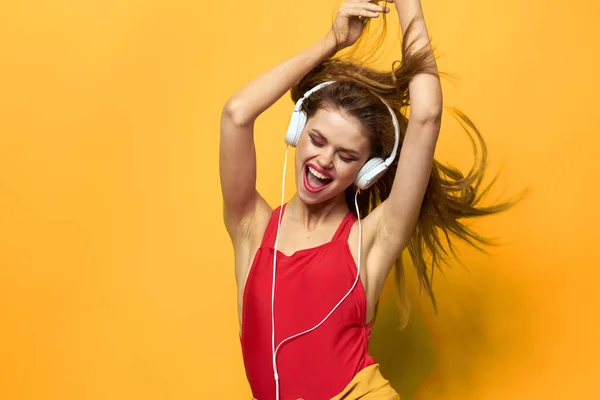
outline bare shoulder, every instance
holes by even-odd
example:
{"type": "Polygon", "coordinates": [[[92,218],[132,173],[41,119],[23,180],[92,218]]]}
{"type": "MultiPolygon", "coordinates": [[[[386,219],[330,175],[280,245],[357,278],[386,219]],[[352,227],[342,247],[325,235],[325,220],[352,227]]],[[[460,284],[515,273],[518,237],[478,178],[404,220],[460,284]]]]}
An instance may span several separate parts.
{"type": "Polygon", "coordinates": [[[256,203],[249,213],[246,214],[239,222],[236,228],[231,230],[230,234],[235,254],[235,268],[236,278],[239,287],[243,288],[253,258],[261,243],[273,211],[269,204],[259,195],[257,195],[256,203]]]}
{"type": "Polygon", "coordinates": [[[225,206],[223,215],[226,228],[235,249],[244,243],[249,241],[260,230],[260,226],[266,221],[267,225],[273,210],[259,193],[255,192],[254,198],[249,208],[244,212],[240,214],[236,214],[232,212],[225,206]]]}
{"type": "Polygon", "coordinates": [[[273,210],[271,206],[260,196],[259,197],[255,209],[255,211],[252,219],[249,223],[250,227],[250,235],[253,241],[261,242],[268,224],[270,220],[273,210]]]}
{"type": "MultiPolygon", "coordinates": [[[[383,204],[379,204],[368,216],[361,220],[362,232],[361,261],[361,277],[369,300],[374,304],[379,296],[383,287],[384,283],[400,253],[396,249],[389,239],[382,222],[383,204]]],[[[358,227],[357,221],[350,232],[349,242],[352,255],[357,261],[358,227]]]]}
{"type": "MultiPolygon", "coordinates": [[[[372,267],[370,260],[370,254],[376,234],[376,227],[373,226],[370,219],[365,218],[360,221],[361,243],[360,266],[360,273],[362,284],[369,298],[370,286],[370,275],[369,271],[372,267]]],[[[351,254],[358,267],[358,264],[359,222],[358,220],[353,223],[348,239],[348,243],[351,254]]]]}

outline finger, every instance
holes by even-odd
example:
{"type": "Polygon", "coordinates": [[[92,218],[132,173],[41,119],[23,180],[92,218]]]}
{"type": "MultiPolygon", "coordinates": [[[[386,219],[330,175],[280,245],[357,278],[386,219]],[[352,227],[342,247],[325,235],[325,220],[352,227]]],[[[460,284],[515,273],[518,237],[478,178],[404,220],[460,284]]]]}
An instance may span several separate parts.
{"type": "Polygon", "coordinates": [[[368,18],[378,18],[379,14],[375,12],[370,11],[358,8],[347,9],[347,15],[351,17],[368,18]]]}
{"type": "Polygon", "coordinates": [[[389,12],[389,7],[379,5],[366,2],[362,2],[364,3],[360,3],[350,4],[346,7],[349,9],[353,8],[357,8],[364,9],[370,11],[383,13],[384,12],[389,12]]]}
{"type": "Polygon", "coordinates": [[[363,0],[356,3],[352,3],[347,6],[353,7],[357,6],[362,7],[373,7],[383,9],[388,8],[385,4],[383,5],[379,5],[380,2],[374,1],[369,1],[363,0]]]}
{"type": "Polygon", "coordinates": [[[350,6],[349,5],[349,9],[359,9],[375,13],[387,13],[390,11],[390,7],[380,6],[376,4],[366,3],[362,3],[360,4],[354,4],[350,6]]]}
{"type": "Polygon", "coordinates": [[[348,3],[347,4],[367,3],[377,4],[382,2],[389,3],[394,3],[395,0],[350,0],[346,2],[348,3]]]}

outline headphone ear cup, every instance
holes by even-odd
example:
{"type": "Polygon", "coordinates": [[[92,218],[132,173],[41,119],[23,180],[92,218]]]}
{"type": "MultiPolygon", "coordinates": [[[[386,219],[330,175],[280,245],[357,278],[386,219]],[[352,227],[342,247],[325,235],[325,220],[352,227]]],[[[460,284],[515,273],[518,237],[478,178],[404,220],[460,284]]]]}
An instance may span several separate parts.
{"type": "Polygon", "coordinates": [[[291,146],[296,147],[307,120],[307,116],[304,112],[299,110],[297,111],[295,110],[292,115],[288,129],[285,139],[286,143],[291,146]]]}
{"type": "Polygon", "coordinates": [[[355,180],[355,183],[358,188],[362,190],[366,189],[373,185],[386,171],[388,167],[383,159],[378,157],[375,157],[368,160],[359,171],[355,180]]]}

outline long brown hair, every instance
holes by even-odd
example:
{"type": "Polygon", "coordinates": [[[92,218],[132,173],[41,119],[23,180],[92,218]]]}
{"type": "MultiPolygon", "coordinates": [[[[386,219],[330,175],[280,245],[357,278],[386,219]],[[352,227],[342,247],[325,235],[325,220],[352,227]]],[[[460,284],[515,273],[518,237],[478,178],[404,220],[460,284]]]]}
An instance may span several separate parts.
{"type": "MultiPolygon", "coordinates": [[[[391,71],[378,71],[352,59],[329,58],[311,71],[291,89],[292,100],[296,102],[309,89],[325,81],[337,81],[314,93],[302,103],[309,119],[320,107],[329,106],[355,117],[364,124],[371,136],[373,156],[385,157],[390,156],[394,142],[394,130],[388,110],[379,98],[384,99],[394,111],[400,124],[400,149],[405,135],[408,122],[407,113],[410,103],[408,84],[414,76],[421,73],[440,75],[431,63],[433,55],[429,46],[415,50],[411,41],[402,40],[402,60],[393,62],[391,71]]],[[[427,293],[436,311],[437,305],[432,288],[433,272],[447,262],[448,250],[456,257],[451,235],[483,251],[482,245],[495,244],[492,240],[481,236],[463,223],[463,219],[494,214],[506,210],[517,202],[518,198],[497,204],[482,207],[481,200],[490,189],[496,178],[486,187],[481,185],[487,165],[487,149],[481,133],[467,116],[458,110],[450,109],[471,139],[474,149],[475,162],[471,170],[465,175],[458,169],[434,160],[428,184],[414,233],[407,246],[421,286],[427,293]]],[[[400,151],[385,174],[370,188],[358,193],[359,208],[362,218],[389,196],[396,171],[400,151]]],[[[406,325],[410,309],[405,291],[404,272],[400,255],[395,264],[396,286],[398,291],[402,325],[406,325]]],[[[352,186],[346,190],[346,200],[350,210],[354,210],[354,197],[357,189],[352,186]]],[[[408,38],[412,28],[411,23],[404,36],[408,38]]]]}

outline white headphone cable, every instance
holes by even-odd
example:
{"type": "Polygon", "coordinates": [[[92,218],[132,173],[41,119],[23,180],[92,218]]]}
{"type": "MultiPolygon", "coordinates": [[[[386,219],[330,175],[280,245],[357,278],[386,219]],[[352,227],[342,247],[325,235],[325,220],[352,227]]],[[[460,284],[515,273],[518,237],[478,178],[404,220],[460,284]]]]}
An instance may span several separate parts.
{"type": "Polygon", "coordinates": [[[273,260],[273,274],[271,299],[272,339],[272,357],[274,377],[276,385],[276,400],[279,400],[279,379],[276,361],[275,334],[274,307],[275,291],[276,271],[277,248],[283,211],[285,187],[285,180],[289,146],[286,145],[286,149],[284,162],[282,182],[281,201],[278,220],[277,232],[274,245],[273,260]]]}
{"type": "Polygon", "coordinates": [[[271,299],[272,339],[272,357],[274,377],[276,385],[276,400],[279,400],[279,378],[276,359],[277,352],[282,344],[290,340],[310,332],[314,330],[324,323],[329,317],[350,294],[356,285],[360,276],[361,258],[362,230],[360,214],[357,200],[359,189],[356,190],[354,201],[357,214],[357,218],[359,231],[358,230],[357,274],[353,284],[350,289],[328,314],[316,325],[309,329],[289,337],[281,341],[275,348],[275,333],[274,306],[276,274],[276,268],[277,248],[283,210],[285,181],[288,152],[288,146],[286,146],[286,150],[284,162],[282,185],[282,190],[281,203],[278,221],[278,225],[276,237],[274,245],[273,262],[273,275],[271,299]]]}

